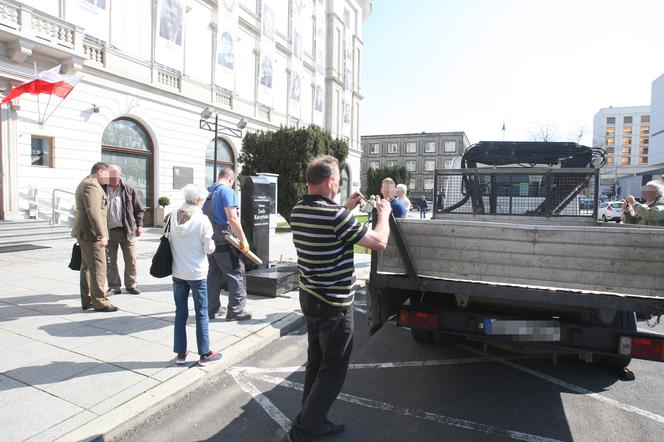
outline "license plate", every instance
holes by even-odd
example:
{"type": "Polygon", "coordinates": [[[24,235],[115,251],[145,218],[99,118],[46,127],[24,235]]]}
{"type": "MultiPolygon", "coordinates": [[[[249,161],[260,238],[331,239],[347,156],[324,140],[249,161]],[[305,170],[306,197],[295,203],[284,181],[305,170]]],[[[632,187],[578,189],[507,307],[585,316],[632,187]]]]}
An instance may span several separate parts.
{"type": "Polygon", "coordinates": [[[559,342],[561,337],[560,326],[559,321],[551,320],[502,320],[491,318],[485,318],[483,322],[483,327],[486,335],[510,337],[513,341],[538,342],[559,342]]]}

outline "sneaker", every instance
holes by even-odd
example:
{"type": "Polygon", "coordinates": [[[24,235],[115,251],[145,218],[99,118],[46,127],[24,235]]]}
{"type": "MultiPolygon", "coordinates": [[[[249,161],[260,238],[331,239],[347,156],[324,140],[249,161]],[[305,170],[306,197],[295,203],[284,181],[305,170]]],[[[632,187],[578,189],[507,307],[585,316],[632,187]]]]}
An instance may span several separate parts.
{"type": "Polygon", "coordinates": [[[245,310],[244,310],[239,313],[233,313],[229,312],[226,317],[227,322],[228,321],[239,321],[250,320],[252,317],[251,313],[245,310]]]}
{"type": "Polygon", "coordinates": [[[184,353],[178,353],[176,359],[176,364],[181,365],[186,364],[186,360],[188,352],[185,351],[184,353]]]}
{"type": "Polygon", "coordinates": [[[221,354],[217,352],[211,351],[210,351],[205,355],[201,356],[199,360],[199,365],[201,366],[205,366],[212,362],[215,362],[221,359],[221,354]]]}

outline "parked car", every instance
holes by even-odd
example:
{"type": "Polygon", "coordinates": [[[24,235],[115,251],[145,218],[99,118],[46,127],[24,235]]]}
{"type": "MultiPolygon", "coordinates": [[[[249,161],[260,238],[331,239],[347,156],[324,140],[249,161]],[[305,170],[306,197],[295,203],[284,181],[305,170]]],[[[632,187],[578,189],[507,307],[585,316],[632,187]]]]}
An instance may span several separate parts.
{"type": "Polygon", "coordinates": [[[593,209],[593,206],[594,202],[592,197],[584,196],[582,195],[578,197],[579,209],[584,210],[588,210],[593,209]]]}
{"type": "Polygon", "coordinates": [[[608,201],[600,204],[598,210],[598,219],[604,222],[614,221],[619,223],[621,219],[623,203],[623,201],[608,201]]]}

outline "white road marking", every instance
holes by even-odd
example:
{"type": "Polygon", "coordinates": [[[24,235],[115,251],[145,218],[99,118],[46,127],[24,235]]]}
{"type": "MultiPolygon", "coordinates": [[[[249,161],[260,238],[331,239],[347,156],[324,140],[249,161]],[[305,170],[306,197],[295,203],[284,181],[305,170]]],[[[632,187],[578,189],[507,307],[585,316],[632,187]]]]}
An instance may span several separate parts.
{"type": "MultiPolygon", "coordinates": [[[[496,362],[484,356],[480,357],[471,357],[424,361],[404,361],[377,363],[349,364],[348,370],[367,369],[399,368],[414,367],[446,366],[466,364],[483,363],[494,363],[496,362]]],[[[283,366],[281,367],[266,368],[254,367],[236,367],[235,370],[247,373],[282,373],[305,372],[305,366],[283,366]]],[[[540,355],[511,355],[506,358],[516,360],[533,359],[540,359],[544,357],[540,355]]]]}
{"type": "Polygon", "coordinates": [[[354,306],[354,310],[364,314],[367,314],[367,310],[357,306],[354,306]]]}
{"type": "Polygon", "coordinates": [[[232,368],[228,370],[228,371],[243,391],[251,395],[252,397],[264,410],[284,431],[288,431],[291,424],[291,421],[264,395],[244,376],[238,371],[232,368]]]}
{"type": "MultiPolygon", "coordinates": [[[[337,399],[356,405],[384,411],[398,413],[403,415],[462,429],[478,431],[493,436],[498,436],[507,437],[512,439],[536,442],[558,442],[558,440],[545,437],[483,424],[469,420],[451,417],[432,413],[416,409],[400,407],[384,402],[369,399],[344,393],[340,393],[337,399]]],[[[283,379],[259,373],[247,373],[246,375],[258,380],[271,384],[302,391],[304,385],[283,379]]]]}
{"type": "Polygon", "coordinates": [[[480,355],[486,355],[486,357],[510,367],[547,381],[565,388],[576,393],[588,396],[594,399],[625,411],[639,415],[655,421],[659,423],[664,423],[664,417],[660,415],[639,408],[628,404],[623,403],[599,394],[585,388],[545,374],[535,370],[510,362],[504,358],[492,355],[461,344],[457,344],[458,347],[473,353],[480,355]]]}

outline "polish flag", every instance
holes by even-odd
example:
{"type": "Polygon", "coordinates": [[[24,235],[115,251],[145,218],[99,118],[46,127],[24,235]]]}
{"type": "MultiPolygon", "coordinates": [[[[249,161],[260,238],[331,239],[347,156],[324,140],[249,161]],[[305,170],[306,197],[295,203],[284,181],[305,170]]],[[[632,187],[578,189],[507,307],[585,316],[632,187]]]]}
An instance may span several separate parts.
{"type": "Polygon", "coordinates": [[[79,82],[83,75],[79,73],[74,75],[63,75],[59,73],[62,66],[58,65],[49,70],[37,73],[35,70],[32,80],[14,87],[2,101],[1,103],[4,104],[25,93],[36,95],[40,94],[55,95],[63,99],[67,97],[68,95],[79,82]]]}

